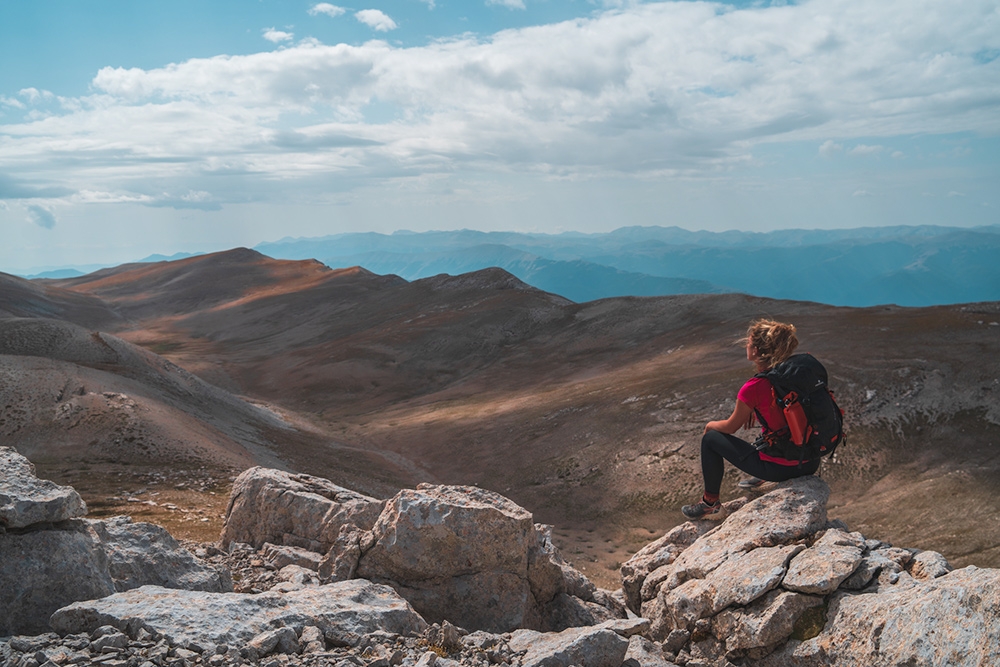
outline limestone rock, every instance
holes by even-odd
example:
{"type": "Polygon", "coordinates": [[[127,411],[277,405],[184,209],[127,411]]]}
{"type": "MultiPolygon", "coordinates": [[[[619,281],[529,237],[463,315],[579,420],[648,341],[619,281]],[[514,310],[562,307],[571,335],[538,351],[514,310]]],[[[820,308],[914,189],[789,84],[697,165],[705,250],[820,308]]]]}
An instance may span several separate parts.
{"type": "Polygon", "coordinates": [[[703,579],[690,579],[675,588],[662,588],[654,605],[647,605],[645,610],[652,623],[651,637],[663,641],[675,630],[693,631],[698,620],[709,618],[732,604],[746,605],[778,586],[785,574],[788,561],[804,547],[798,545],[782,547],[759,548],[746,553],[735,553],[703,579]]]}
{"type": "Polygon", "coordinates": [[[856,571],[862,561],[864,540],[853,540],[848,534],[838,530],[830,530],[810,548],[797,555],[791,562],[782,585],[787,589],[804,593],[825,595],[837,589],[843,581],[856,571]]]}
{"type": "Polygon", "coordinates": [[[920,580],[937,578],[945,575],[952,569],[943,555],[934,551],[922,551],[914,555],[909,567],[910,574],[916,579],[920,580]]]}
{"type": "Polygon", "coordinates": [[[779,547],[767,547],[755,549],[745,554],[733,556],[708,575],[716,592],[712,607],[713,614],[734,604],[744,606],[755,600],[777,586],[785,575],[789,560],[805,548],[800,545],[779,547]]]}
{"type": "Polygon", "coordinates": [[[526,575],[528,551],[534,536],[534,525],[529,512],[502,496],[476,487],[422,485],[418,490],[404,489],[389,501],[373,529],[374,544],[363,553],[357,576],[365,577],[374,574],[403,582],[473,574],[485,571],[505,572],[526,575]]]}
{"type": "Polygon", "coordinates": [[[102,520],[87,520],[99,538],[108,558],[108,568],[116,589],[120,592],[146,585],[152,585],[189,590],[217,592],[231,592],[233,587],[229,572],[224,568],[215,568],[202,562],[184,548],[162,527],[148,523],[134,523],[125,515],[102,520]]]}
{"type": "Polygon", "coordinates": [[[586,601],[574,596],[565,593],[561,593],[556,596],[542,608],[541,630],[557,631],[572,627],[593,626],[608,621],[618,619],[621,615],[617,611],[593,602],[586,601]]]}
{"type": "Polygon", "coordinates": [[[41,523],[53,523],[84,516],[87,511],[85,504],[75,489],[58,485],[53,482],[36,478],[34,464],[11,447],[0,447],[0,527],[8,529],[22,528],[41,523]]]}
{"type": "MultiPolygon", "coordinates": [[[[572,580],[574,572],[562,561],[552,540],[552,526],[541,524],[534,524],[534,542],[529,546],[527,576],[532,594],[536,601],[543,604],[555,599],[560,594],[566,592],[568,575],[572,580]]],[[[586,587],[583,581],[573,587],[578,591],[586,587]]]]}
{"type": "Polygon", "coordinates": [[[670,574],[662,583],[672,588],[688,579],[704,577],[735,553],[746,552],[756,548],[784,545],[811,535],[824,528],[827,522],[826,505],[830,491],[826,483],[814,476],[805,476],[781,483],[772,491],[751,501],[727,518],[721,525],[702,536],[684,550],[670,567],[670,574]]]}
{"type": "Polygon", "coordinates": [[[671,662],[664,654],[660,646],[640,635],[636,635],[630,638],[628,648],[625,655],[625,659],[623,664],[629,664],[630,660],[641,667],[676,667],[675,663],[671,662]]]}
{"type": "Polygon", "coordinates": [[[823,597],[805,595],[778,589],[771,592],[745,608],[734,608],[725,610],[712,619],[712,632],[721,641],[725,643],[727,651],[733,652],[772,647],[786,640],[792,633],[796,622],[806,610],[823,604],[823,597]]]}
{"type": "Polygon", "coordinates": [[[860,590],[869,585],[880,572],[885,571],[898,573],[902,569],[897,562],[889,559],[876,550],[869,553],[862,558],[861,562],[853,574],[852,574],[841,583],[840,588],[847,590],[860,590]]]}
{"type": "Polygon", "coordinates": [[[319,565],[318,572],[323,581],[341,581],[354,578],[361,555],[360,545],[363,534],[358,527],[346,524],[341,528],[336,541],[319,565]]]}
{"type": "Polygon", "coordinates": [[[520,663],[522,667],[620,667],[629,648],[629,640],[608,627],[602,626],[571,628],[558,633],[541,633],[530,630],[518,630],[512,633],[509,645],[512,650],[524,653],[520,663]]]}
{"type": "Polygon", "coordinates": [[[792,664],[804,667],[859,665],[882,667],[898,665],[948,665],[952,667],[968,667],[1000,664],[1000,634],[997,629],[1000,618],[1000,570],[978,568],[971,566],[937,578],[919,581],[905,587],[881,586],[877,594],[836,593],[831,599],[826,626],[819,635],[793,647],[790,653],[761,664],[771,665],[792,664]],[[791,656],[791,662],[780,661],[791,656]]]}
{"type": "Polygon", "coordinates": [[[346,524],[369,530],[382,510],[383,502],[338,486],[326,479],[265,468],[255,467],[243,472],[234,483],[221,537],[224,548],[233,542],[243,542],[259,548],[266,542],[279,545],[295,546],[325,554],[334,544],[342,526],[346,524]]]}
{"type": "Polygon", "coordinates": [[[249,641],[248,645],[254,649],[258,656],[266,656],[274,652],[287,654],[298,653],[300,649],[296,632],[292,627],[282,627],[276,629],[264,631],[249,641]]]}
{"type": "Polygon", "coordinates": [[[0,535],[0,637],[15,634],[38,634],[49,630],[49,617],[59,608],[76,601],[103,597],[115,593],[115,585],[108,571],[108,559],[95,534],[81,520],[72,520],[60,530],[40,530],[0,535]]]}
{"type": "Polygon", "coordinates": [[[653,572],[659,570],[672,563],[683,550],[692,544],[709,529],[706,522],[687,522],[674,528],[658,539],[645,546],[621,566],[622,586],[628,606],[633,612],[639,613],[643,599],[654,597],[659,582],[649,588],[653,594],[645,598],[641,594],[648,575],[653,572]]]}
{"type": "Polygon", "coordinates": [[[318,572],[323,556],[318,553],[297,547],[265,543],[261,550],[265,558],[279,570],[288,565],[294,565],[318,572]]]}
{"type": "Polygon", "coordinates": [[[286,582],[304,586],[320,584],[319,576],[315,571],[295,564],[289,564],[280,569],[277,574],[277,578],[279,582],[286,582]]]}
{"type": "Polygon", "coordinates": [[[360,557],[355,575],[392,586],[431,622],[451,621],[469,629],[503,632],[521,628],[562,630],[567,623],[593,623],[612,616],[624,616],[624,610],[608,595],[603,595],[580,573],[560,560],[543,527],[537,531],[530,513],[503,496],[475,487],[422,485],[416,490],[402,490],[388,502],[372,531],[359,539],[360,557]]]}
{"type": "Polygon", "coordinates": [[[331,635],[364,635],[379,631],[402,634],[422,631],[427,625],[410,605],[390,588],[362,580],[352,580],[285,593],[263,593],[258,595],[186,591],[147,586],[96,600],[75,603],[58,610],[51,618],[51,627],[62,635],[91,631],[103,625],[109,625],[134,634],[140,628],[160,634],[175,644],[236,644],[248,642],[264,632],[283,627],[291,628],[298,634],[305,626],[314,626],[331,635]]]}

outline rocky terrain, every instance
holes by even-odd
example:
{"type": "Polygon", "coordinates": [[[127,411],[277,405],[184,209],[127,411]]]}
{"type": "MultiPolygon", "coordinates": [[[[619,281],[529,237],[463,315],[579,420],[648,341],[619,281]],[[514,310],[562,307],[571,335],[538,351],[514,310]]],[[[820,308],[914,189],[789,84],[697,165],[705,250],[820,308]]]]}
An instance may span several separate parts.
{"type": "MultiPolygon", "coordinates": [[[[181,260],[124,266],[69,280],[31,282],[4,276],[0,295],[0,438],[26,455],[50,478],[76,487],[98,518],[124,514],[163,525],[182,538],[214,539],[222,526],[225,499],[236,476],[252,464],[311,474],[382,500],[421,483],[476,486],[503,494],[554,528],[552,537],[568,561],[604,587],[615,587],[618,567],[650,540],[682,522],[678,509],[699,494],[698,442],[704,422],[730,413],[736,389],[750,372],[735,341],[751,318],[767,315],[797,323],[803,347],[825,362],[841,405],[848,410],[848,441],[820,473],[831,489],[830,513],[867,534],[943,553],[955,565],[1000,566],[1000,472],[997,388],[1000,384],[1000,304],[989,303],[929,308],[841,308],[733,294],[611,299],[579,304],[536,290],[498,269],[412,281],[355,269],[331,270],[314,261],[276,261],[247,249],[181,260]]],[[[733,494],[732,471],[723,492],[733,494]]]]}
{"type": "Polygon", "coordinates": [[[940,553],[895,547],[827,517],[828,484],[811,476],[780,484],[761,496],[729,501],[724,522],[686,522],[645,546],[622,566],[619,591],[602,590],[563,560],[549,538],[549,529],[504,496],[474,487],[426,485],[380,501],[316,477],[256,467],[243,472],[234,486],[221,539],[186,550],[161,528],[122,517],[106,521],[85,519],[86,507],[75,490],[36,477],[32,464],[9,447],[0,450],[0,666],[21,667],[86,664],[113,667],[170,667],[247,665],[367,667],[468,665],[478,667],[681,667],[895,665],[993,665],[1000,659],[1000,570],[968,567],[955,571],[940,553]]]}

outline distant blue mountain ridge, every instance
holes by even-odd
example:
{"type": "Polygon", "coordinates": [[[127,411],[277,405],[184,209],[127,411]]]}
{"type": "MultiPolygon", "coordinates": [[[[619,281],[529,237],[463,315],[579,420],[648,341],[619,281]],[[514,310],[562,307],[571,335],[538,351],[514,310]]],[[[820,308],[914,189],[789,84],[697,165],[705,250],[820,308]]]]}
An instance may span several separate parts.
{"type": "Polygon", "coordinates": [[[831,230],[784,230],[765,233],[688,231],[678,227],[624,227],[608,233],[537,234],[510,232],[453,231],[340,234],[315,238],[287,238],[254,247],[259,252],[278,259],[316,259],[333,268],[359,265],[378,274],[395,274],[410,281],[443,273],[457,274],[494,266],[503,268],[528,284],[579,302],[617,296],[650,296],[688,293],[741,292],[763,297],[812,301],[844,306],[900,305],[921,306],[1000,300],[1000,227],[901,226],[831,230]]]}

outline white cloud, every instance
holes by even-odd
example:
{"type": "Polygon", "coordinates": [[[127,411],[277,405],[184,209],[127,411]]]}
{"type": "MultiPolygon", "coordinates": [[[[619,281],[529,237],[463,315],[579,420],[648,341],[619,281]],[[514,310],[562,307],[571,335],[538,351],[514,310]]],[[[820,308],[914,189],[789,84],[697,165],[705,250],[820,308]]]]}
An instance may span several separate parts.
{"type": "Polygon", "coordinates": [[[848,152],[849,154],[855,156],[864,156],[877,154],[886,149],[880,145],[872,145],[858,144],[848,152]]]}
{"type": "Polygon", "coordinates": [[[951,198],[960,197],[965,197],[966,195],[967,194],[961,192],[955,191],[949,191],[947,195],[947,197],[951,198]]]}
{"type": "Polygon", "coordinates": [[[523,0],[486,0],[485,4],[488,6],[492,6],[496,5],[506,7],[510,9],[527,9],[523,0]]]}
{"type": "MultiPolygon", "coordinates": [[[[993,0],[964,0],[961,12],[944,0],[921,0],[920,12],[902,0],[860,5],[852,0],[812,0],[793,5],[736,9],[698,2],[653,2],[627,5],[589,18],[402,48],[377,39],[360,45],[324,45],[313,40],[255,54],[194,59],[153,69],[103,67],[92,80],[92,92],[36,119],[1,125],[0,171],[71,192],[90,191],[199,207],[295,191],[327,192],[331,178],[347,190],[367,179],[411,178],[469,170],[485,173],[533,173],[548,178],[587,178],[599,175],[713,177],[748,161],[760,143],[809,142],[824,156],[885,147],[856,143],[890,136],[966,132],[996,137],[1000,132],[995,66],[979,64],[974,54],[993,43],[1000,29],[993,0]],[[207,190],[213,197],[201,201],[157,194],[207,190]]],[[[397,26],[379,10],[362,10],[355,16],[378,31],[397,26]]],[[[44,91],[24,89],[18,97],[27,101],[44,98],[44,91]]]]}
{"type": "Polygon", "coordinates": [[[900,151],[897,150],[897,151],[892,152],[891,157],[895,159],[900,159],[904,157],[905,157],[904,153],[900,151]]]}
{"type": "Polygon", "coordinates": [[[21,109],[25,108],[24,104],[15,98],[11,98],[0,94],[0,105],[10,107],[21,109]]]}
{"type": "Polygon", "coordinates": [[[384,32],[396,29],[398,26],[390,17],[380,10],[374,9],[365,9],[354,13],[357,20],[362,23],[377,31],[384,32]]]}
{"type": "Polygon", "coordinates": [[[54,98],[54,94],[47,90],[39,90],[33,87],[21,89],[18,93],[19,95],[27,99],[29,103],[34,104],[42,100],[50,100],[54,98]]]}
{"type": "Polygon", "coordinates": [[[272,27],[262,30],[263,38],[274,43],[279,43],[292,40],[295,34],[278,30],[272,27]]]}
{"type": "Polygon", "coordinates": [[[345,8],[324,2],[316,4],[308,10],[309,14],[314,16],[320,14],[324,14],[334,18],[343,15],[347,11],[345,8]]]}
{"type": "Polygon", "coordinates": [[[861,197],[869,197],[873,195],[870,192],[864,189],[859,189],[852,193],[853,197],[863,198],[861,197]]]}
{"type": "Polygon", "coordinates": [[[51,210],[42,206],[36,205],[28,205],[27,210],[30,221],[42,228],[50,230],[54,228],[57,222],[55,217],[51,210]]]}
{"type": "Polygon", "coordinates": [[[819,153],[824,157],[830,157],[844,150],[842,144],[835,143],[833,140],[826,140],[819,148],[819,153]]]}

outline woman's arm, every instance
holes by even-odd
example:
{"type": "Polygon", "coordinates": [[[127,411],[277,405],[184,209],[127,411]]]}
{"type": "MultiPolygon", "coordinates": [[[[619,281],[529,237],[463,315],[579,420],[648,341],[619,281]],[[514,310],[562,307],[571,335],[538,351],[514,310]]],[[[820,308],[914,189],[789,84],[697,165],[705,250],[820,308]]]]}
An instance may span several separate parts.
{"type": "Polygon", "coordinates": [[[753,409],[746,403],[741,400],[737,399],[734,411],[730,417],[725,420],[711,421],[705,426],[705,433],[711,430],[719,431],[723,433],[732,434],[741,428],[746,426],[750,426],[754,417],[753,409]]]}

